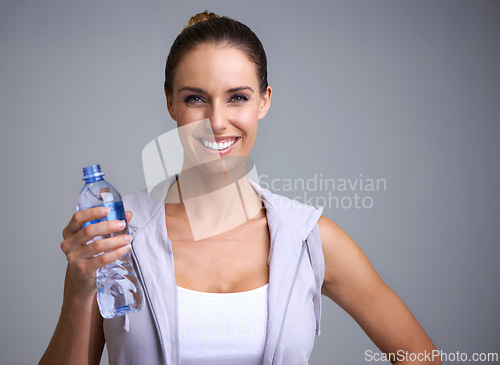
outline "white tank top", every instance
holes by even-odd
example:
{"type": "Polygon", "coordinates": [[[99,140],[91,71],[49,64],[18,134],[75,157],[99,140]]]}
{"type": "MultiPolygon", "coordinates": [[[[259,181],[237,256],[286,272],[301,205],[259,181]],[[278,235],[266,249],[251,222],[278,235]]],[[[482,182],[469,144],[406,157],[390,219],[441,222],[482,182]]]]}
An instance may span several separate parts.
{"type": "Polygon", "coordinates": [[[262,364],[267,330],[268,314],[268,284],[250,291],[232,293],[215,293],[201,292],[178,287],[178,296],[179,340],[181,364],[186,365],[258,365],[262,364]]]}

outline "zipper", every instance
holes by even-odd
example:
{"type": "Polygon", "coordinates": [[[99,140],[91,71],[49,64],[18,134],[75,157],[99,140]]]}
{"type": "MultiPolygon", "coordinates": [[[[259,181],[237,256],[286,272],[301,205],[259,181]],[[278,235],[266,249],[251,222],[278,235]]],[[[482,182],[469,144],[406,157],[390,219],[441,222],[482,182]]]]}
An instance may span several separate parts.
{"type": "Polygon", "coordinates": [[[307,252],[310,264],[311,264],[311,267],[313,267],[312,257],[309,246],[307,242],[307,240],[303,240],[305,241],[302,241],[305,245],[307,249],[307,252]]]}
{"type": "Polygon", "coordinates": [[[136,255],[134,251],[133,243],[137,232],[129,227],[129,231],[132,237],[131,242],[131,248],[130,252],[134,263],[136,268],[137,274],[142,285],[145,297],[145,305],[148,305],[158,334],[158,337],[164,364],[168,365],[164,346],[163,342],[163,338],[158,321],[154,308],[147,303],[151,303],[151,298],[148,290],[138,261],[136,255]]]}
{"type": "MultiPolygon", "coordinates": [[[[307,247],[306,241],[302,241],[302,247],[297,264],[291,285],[290,290],[288,294],[287,302],[285,307],[283,319],[281,325],[280,331],[278,337],[275,348],[275,352],[278,347],[281,340],[282,335],[284,327],[284,323],[285,323],[292,292],[295,286],[295,282],[296,282],[300,267],[300,265],[307,247]]],[[[271,364],[274,365],[278,365],[275,361],[274,355],[271,364]]]]}

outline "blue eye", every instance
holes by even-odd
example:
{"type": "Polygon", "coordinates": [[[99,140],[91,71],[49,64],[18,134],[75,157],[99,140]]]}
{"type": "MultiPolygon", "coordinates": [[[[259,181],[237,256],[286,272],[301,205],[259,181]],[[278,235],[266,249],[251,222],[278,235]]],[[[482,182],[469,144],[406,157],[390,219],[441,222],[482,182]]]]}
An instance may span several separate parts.
{"type": "Polygon", "coordinates": [[[190,95],[186,97],[185,96],[184,102],[188,104],[190,104],[202,102],[204,101],[202,97],[197,95],[190,95]]]}

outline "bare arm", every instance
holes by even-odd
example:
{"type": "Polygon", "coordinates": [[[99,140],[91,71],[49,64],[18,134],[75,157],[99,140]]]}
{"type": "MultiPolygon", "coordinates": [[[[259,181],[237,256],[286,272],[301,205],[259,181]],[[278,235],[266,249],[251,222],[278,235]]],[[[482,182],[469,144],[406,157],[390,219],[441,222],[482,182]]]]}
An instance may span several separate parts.
{"type": "MultiPolygon", "coordinates": [[[[430,353],[436,349],[432,341],[402,301],[381,279],[362,251],[350,237],[332,221],[322,216],[319,222],[319,227],[326,267],[322,293],[334,301],[353,317],[380,350],[387,354],[395,354],[399,351],[405,351],[416,354],[430,353]]],[[[436,357],[433,362],[410,362],[414,364],[441,364],[440,358],[436,357]]],[[[397,362],[393,364],[403,364],[408,362],[397,362]]]]}
{"type": "MultiPolygon", "coordinates": [[[[68,225],[63,231],[64,241],[60,244],[68,260],[65,282],[63,305],[58,323],[53,336],[48,347],[38,365],[79,364],[90,365],[99,364],[104,344],[104,337],[102,325],[102,318],[99,312],[96,299],[96,269],[114,261],[129,251],[127,236],[123,235],[94,241],[90,245],[85,244],[94,237],[124,230],[118,225],[118,221],[108,221],[90,225],[82,229],[85,222],[106,216],[107,212],[105,208],[98,207],[80,211],[74,214],[68,225]],[[106,252],[99,256],[94,256],[101,252],[106,252]]],[[[126,211],[128,221],[131,217],[131,213],[126,211]]]]}

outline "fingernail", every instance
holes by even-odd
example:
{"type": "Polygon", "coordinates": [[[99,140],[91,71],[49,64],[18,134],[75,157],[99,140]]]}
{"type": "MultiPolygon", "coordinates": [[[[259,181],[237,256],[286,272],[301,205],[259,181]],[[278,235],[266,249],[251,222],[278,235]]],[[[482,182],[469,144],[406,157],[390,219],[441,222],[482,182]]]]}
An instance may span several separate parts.
{"type": "Polygon", "coordinates": [[[123,237],[126,242],[130,242],[131,240],[131,236],[129,235],[124,235],[124,237],[123,237]]]}
{"type": "Polygon", "coordinates": [[[121,221],[119,221],[118,224],[118,228],[123,229],[124,229],[126,225],[125,222],[121,221]]]}
{"type": "Polygon", "coordinates": [[[102,207],[101,212],[102,210],[102,214],[104,214],[108,215],[110,211],[111,210],[107,207],[102,207]]]}

